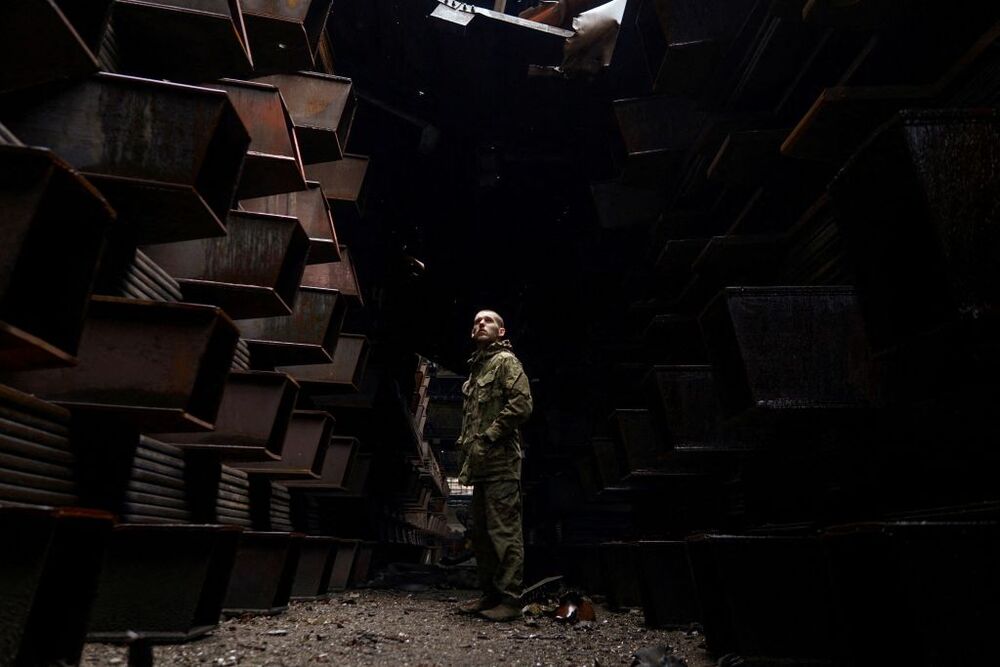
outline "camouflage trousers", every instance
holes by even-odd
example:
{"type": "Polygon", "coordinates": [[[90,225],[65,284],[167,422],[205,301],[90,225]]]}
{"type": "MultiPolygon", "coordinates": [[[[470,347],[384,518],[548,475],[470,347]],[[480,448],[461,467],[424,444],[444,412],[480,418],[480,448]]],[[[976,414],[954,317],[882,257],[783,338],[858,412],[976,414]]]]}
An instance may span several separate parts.
{"type": "Polygon", "coordinates": [[[524,555],[522,525],[522,506],[520,482],[513,480],[475,482],[471,506],[472,522],[472,543],[478,565],[478,573],[481,590],[488,595],[498,595],[504,598],[518,598],[522,592],[524,555]]]}

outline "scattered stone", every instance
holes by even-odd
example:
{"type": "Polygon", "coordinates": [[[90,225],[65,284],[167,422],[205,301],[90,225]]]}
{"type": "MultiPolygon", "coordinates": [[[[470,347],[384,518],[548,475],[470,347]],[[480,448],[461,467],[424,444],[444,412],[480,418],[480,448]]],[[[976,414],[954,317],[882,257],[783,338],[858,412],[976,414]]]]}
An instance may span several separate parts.
{"type": "MultiPolygon", "coordinates": [[[[685,635],[684,631],[644,630],[642,615],[613,611],[593,603],[599,621],[573,625],[559,623],[547,612],[502,627],[468,616],[451,616],[440,589],[410,596],[391,588],[379,590],[365,589],[341,593],[331,606],[314,601],[292,603],[281,616],[251,616],[226,620],[219,630],[191,643],[153,646],[156,667],[228,667],[232,665],[278,666],[399,664],[414,667],[473,665],[573,665],[610,667],[630,664],[633,654],[645,646],[666,644],[674,646],[672,667],[683,664],[679,658],[685,658],[689,667],[716,667],[716,663],[696,647],[705,635],[685,635]],[[287,634],[267,634],[274,630],[284,630],[287,634]]],[[[124,646],[87,644],[80,667],[107,667],[110,663],[124,667],[124,646]]],[[[558,597],[531,601],[555,611],[558,597]]],[[[474,590],[451,590],[458,601],[475,595],[474,590]]]]}

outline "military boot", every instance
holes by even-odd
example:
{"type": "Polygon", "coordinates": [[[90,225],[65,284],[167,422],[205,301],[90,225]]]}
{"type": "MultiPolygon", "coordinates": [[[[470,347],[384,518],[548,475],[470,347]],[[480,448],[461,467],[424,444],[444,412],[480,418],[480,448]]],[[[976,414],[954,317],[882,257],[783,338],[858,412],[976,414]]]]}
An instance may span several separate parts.
{"type": "Polygon", "coordinates": [[[496,622],[508,622],[522,618],[522,607],[519,599],[507,598],[497,605],[493,607],[480,612],[479,615],[489,620],[496,622]]]}
{"type": "Polygon", "coordinates": [[[457,610],[462,613],[473,614],[492,608],[497,605],[500,599],[498,595],[491,595],[485,594],[477,598],[465,601],[457,606],[457,610]]]}

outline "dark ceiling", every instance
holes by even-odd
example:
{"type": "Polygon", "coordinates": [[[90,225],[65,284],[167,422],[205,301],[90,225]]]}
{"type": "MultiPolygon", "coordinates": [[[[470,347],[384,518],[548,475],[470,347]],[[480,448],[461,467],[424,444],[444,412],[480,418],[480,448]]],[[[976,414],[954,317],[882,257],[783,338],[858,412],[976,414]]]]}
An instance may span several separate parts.
{"type": "Polygon", "coordinates": [[[556,76],[528,75],[528,63],[517,55],[516,44],[461,39],[436,29],[428,15],[438,3],[434,0],[336,0],[329,23],[338,73],[352,77],[361,100],[349,149],[372,157],[364,233],[354,237],[367,261],[359,261],[363,276],[377,293],[376,338],[382,342],[397,342],[462,373],[470,347],[466,333],[477,308],[492,307],[506,316],[512,338],[535,375],[584,353],[583,341],[598,310],[607,302],[608,240],[598,231],[589,189],[591,179],[610,176],[611,163],[607,133],[610,94],[602,81],[569,80],[556,76]]]}

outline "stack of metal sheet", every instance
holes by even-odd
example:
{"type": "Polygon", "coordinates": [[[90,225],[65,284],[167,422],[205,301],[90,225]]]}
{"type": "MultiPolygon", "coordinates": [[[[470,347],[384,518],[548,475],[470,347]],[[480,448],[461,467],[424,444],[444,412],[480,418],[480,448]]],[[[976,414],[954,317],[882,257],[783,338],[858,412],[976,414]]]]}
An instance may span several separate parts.
{"type": "Polygon", "coordinates": [[[252,525],[250,513],[250,485],[247,473],[222,464],[216,500],[216,521],[220,523],[232,524],[247,527],[252,525]]]}
{"type": "Polygon", "coordinates": [[[128,267],[122,280],[121,289],[122,296],[145,300],[175,302],[184,301],[178,282],[140,250],[136,250],[134,259],[128,267]]]}
{"type": "Polygon", "coordinates": [[[262,531],[283,531],[288,532],[293,530],[290,505],[291,497],[288,488],[281,483],[261,477],[251,476],[250,481],[251,497],[251,512],[254,529],[262,531]]]}
{"type": "Polygon", "coordinates": [[[125,523],[159,523],[190,522],[191,514],[184,487],[184,471],[185,463],[181,449],[145,436],[140,436],[127,485],[121,517],[125,523]]]}
{"type": "Polygon", "coordinates": [[[250,358],[249,347],[247,343],[243,338],[239,338],[237,344],[234,356],[232,367],[233,370],[241,370],[245,371],[250,369],[250,358]]]}
{"type": "Polygon", "coordinates": [[[69,411],[0,384],[0,502],[6,501],[31,504],[62,506],[78,504],[78,490],[74,474],[75,458],[70,445],[69,411]]]}

